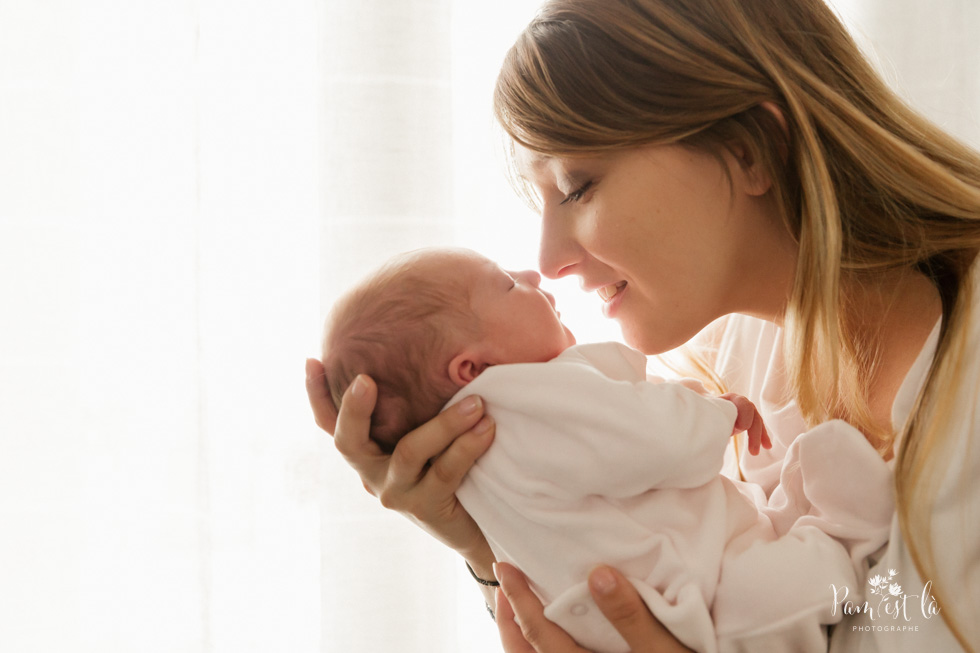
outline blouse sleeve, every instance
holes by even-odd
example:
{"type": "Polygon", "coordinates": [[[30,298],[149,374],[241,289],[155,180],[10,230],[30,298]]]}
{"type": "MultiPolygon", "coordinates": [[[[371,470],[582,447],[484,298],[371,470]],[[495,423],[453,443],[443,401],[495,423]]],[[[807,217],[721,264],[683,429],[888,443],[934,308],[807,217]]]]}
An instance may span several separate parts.
{"type": "Polygon", "coordinates": [[[595,494],[616,498],[635,496],[650,489],[668,487],[700,487],[718,474],[736,415],[736,408],[726,400],[703,396],[676,383],[649,383],[641,371],[638,380],[613,379],[585,360],[558,360],[543,364],[509,365],[489,369],[466,388],[467,393],[481,394],[498,426],[494,445],[477,463],[489,472],[489,465],[512,477],[515,483],[529,483],[525,491],[579,498],[595,494]]]}

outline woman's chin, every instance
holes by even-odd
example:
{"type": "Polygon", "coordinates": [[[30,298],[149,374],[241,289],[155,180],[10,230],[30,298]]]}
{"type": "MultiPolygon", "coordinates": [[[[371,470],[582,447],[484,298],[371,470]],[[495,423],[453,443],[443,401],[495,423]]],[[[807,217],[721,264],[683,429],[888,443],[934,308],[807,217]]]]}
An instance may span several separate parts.
{"type": "Polygon", "coordinates": [[[697,332],[689,335],[681,334],[671,330],[659,329],[654,325],[644,325],[639,329],[636,324],[625,323],[621,319],[620,324],[625,343],[631,347],[640,351],[648,356],[661,354],[681,346],[693,337],[697,332]]]}

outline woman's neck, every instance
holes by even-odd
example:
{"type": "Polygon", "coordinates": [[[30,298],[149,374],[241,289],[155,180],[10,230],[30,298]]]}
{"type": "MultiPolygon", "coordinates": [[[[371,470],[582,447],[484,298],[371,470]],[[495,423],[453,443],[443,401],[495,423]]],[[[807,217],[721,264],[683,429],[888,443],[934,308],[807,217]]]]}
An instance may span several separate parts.
{"type": "MultiPolygon", "coordinates": [[[[851,312],[848,320],[853,329],[856,342],[873,343],[872,360],[867,388],[870,416],[878,432],[893,433],[896,426],[892,424],[892,409],[897,395],[910,369],[917,358],[941,314],[941,303],[937,289],[926,276],[917,271],[899,271],[885,274],[870,282],[866,279],[847,284],[848,305],[851,312]]],[[[876,446],[882,443],[871,441],[876,446]]]]}

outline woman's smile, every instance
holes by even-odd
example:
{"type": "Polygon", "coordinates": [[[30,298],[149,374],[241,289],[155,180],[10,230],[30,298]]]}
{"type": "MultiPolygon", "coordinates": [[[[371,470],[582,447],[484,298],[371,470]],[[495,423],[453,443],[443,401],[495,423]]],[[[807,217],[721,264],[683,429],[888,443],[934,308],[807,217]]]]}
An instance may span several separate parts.
{"type": "Polygon", "coordinates": [[[618,309],[622,302],[627,288],[627,282],[623,281],[616,284],[610,284],[599,289],[597,293],[603,301],[602,310],[604,316],[609,319],[615,319],[618,309]]]}
{"type": "Polygon", "coordinates": [[[751,185],[746,163],[725,150],[718,155],[691,146],[675,144],[641,146],[589,157],[555,157],[523,152],[520,165],[523,176],[537,190],[543,218],[539,263],[542,274],[551,278],[579,275],[585,292],[597,292],[604,316],[618,320],[627,343],[648,354],[657,354],[683,344],[716,318],[731,312],[771,313],[770,288],[785,294],[784,281],[792,279],[795,251],[784,243],[786,230],[772,213],[764,190],[751,185]],[[746,265],[747,257],[761,258],[765,264],[746,265]],[[575,187],[569,180],[593,180],[575,187]],[[587,192],[569,192],[569,188],[587,188],[587,192]]]}

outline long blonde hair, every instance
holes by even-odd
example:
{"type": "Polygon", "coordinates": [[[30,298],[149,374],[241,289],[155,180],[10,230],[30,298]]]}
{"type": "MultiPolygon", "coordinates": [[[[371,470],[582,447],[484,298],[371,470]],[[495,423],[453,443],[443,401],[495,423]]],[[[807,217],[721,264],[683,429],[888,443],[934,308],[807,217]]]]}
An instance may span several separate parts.
{"type": "MultiPolygon", "coordinates": [[[[539,153],[568,156],[592,154],[654,143],[685,143],[717,152],[733,141],[746,145],[772,176],[779,213],[799,246],[797,272],[784,320],[787,359],[795,397],[810,424],[842,416],[861,428],[882,451],[891,450],[897,434],[885,431],[870,417],[868,387],[878,352],[849,317],[849,287],[883,273],[916,270],[928,276],[941,296],[943,320],[937,352],[924,389],[904,431],[895,473],[898,510],[903,533],[922,579],[935,576],[930,510],[942,472],[944,425],[953,418],[952,398],[971,319],[972,287],[970,270],[980,248],[980,156],[913,112],[885,84],[861,54],[836,15],[820,0],[553,0],[545,4],[508,53],[497,81],[494,99],[495,116],[514,142],[539,153]]],[[[941,612],[962,646],[969,647],[949,610],[941,612]]]]}

